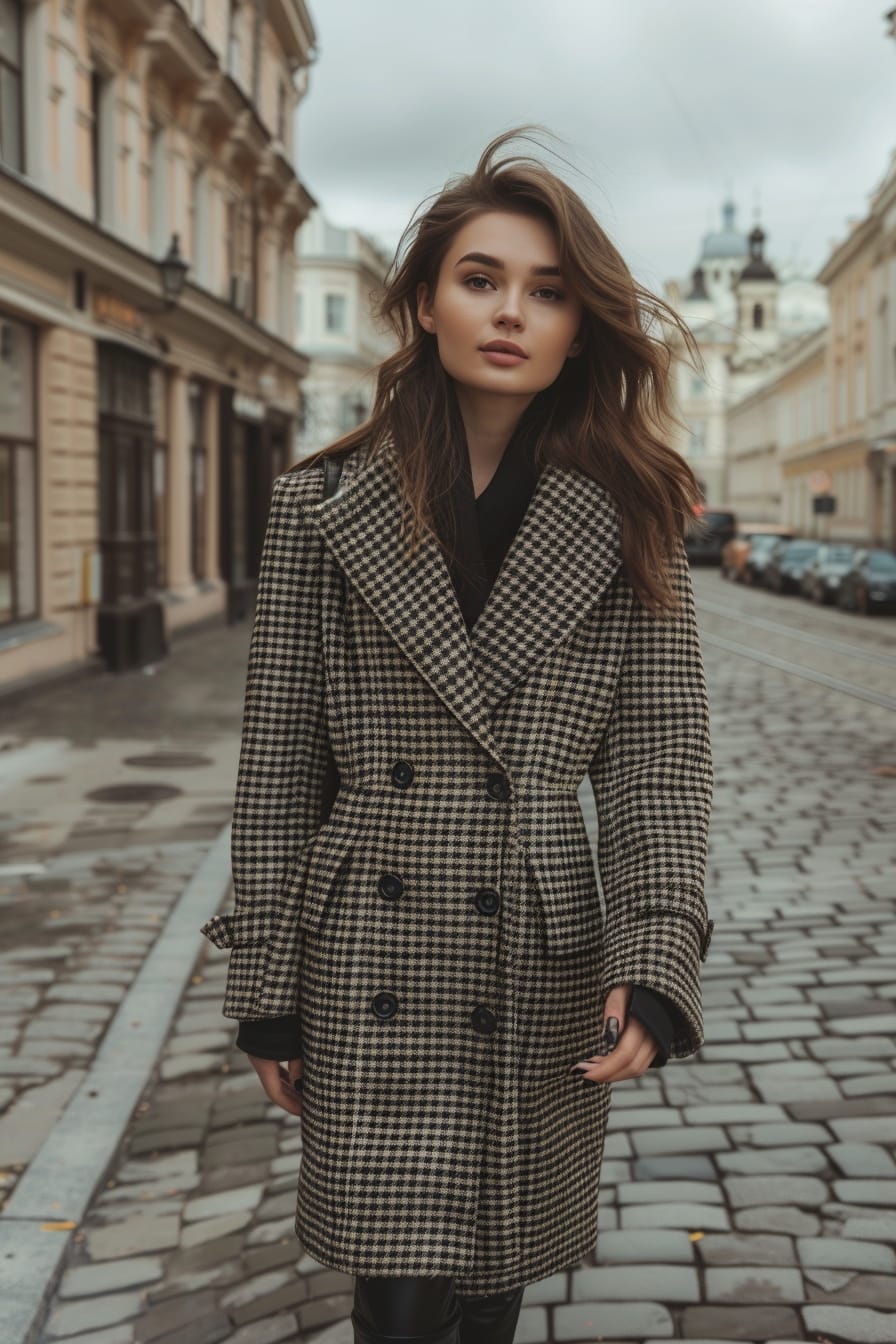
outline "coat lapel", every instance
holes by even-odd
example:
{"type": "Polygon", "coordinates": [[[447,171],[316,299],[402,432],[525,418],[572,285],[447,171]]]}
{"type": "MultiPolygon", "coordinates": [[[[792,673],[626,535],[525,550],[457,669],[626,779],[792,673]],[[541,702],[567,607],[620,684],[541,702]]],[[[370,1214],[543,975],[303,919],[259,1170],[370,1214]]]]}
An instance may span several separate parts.
{"type": "Polygon", "coordinates": [[[435,539],[428,534],[414,557],[400,538],[400,469],[392,448],[344,472],[340,490],[330,499],[304,505],[304,511],[317,528],[348,579],[434,691],[495,760],[507,767],[490,722],[495,708],[567,636],[598,599],[620,566],[618,515],[607,491],[579,470],[548,464],[541,473],[528,507],[478,619],[468,633],[446,561],[435,539]]]}
{"type": "Polygon", "coordinates": [[[523,520],[515,535],[483,609],[471,632],[473,655],[490,709],[496,707],[586,617],[621,565],[619,519],[608,491],[581,471],[548,463],[540,474],[523,520]]]}

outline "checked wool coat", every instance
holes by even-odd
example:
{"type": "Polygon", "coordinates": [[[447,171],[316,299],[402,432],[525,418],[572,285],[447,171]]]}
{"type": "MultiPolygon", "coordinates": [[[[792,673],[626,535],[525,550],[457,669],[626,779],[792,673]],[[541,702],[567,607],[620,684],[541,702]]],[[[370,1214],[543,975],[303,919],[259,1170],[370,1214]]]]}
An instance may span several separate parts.
{"type": "Polygon", "coordinates": [[[667,994],[681,1015],[669,1054],[688,1057],[704,1042],[699,970],[712,934],[703,892],[712,782],[708,704],[687,560],[680,545],[673,566],[683,611],[657,619],[639,605],[622,571],[618,513],[608,492],[577,469],[545,466],[480,616],[468,633],[443,555],[432,537],[413,558],[400,538],[399,470],[392,449],[374,458],[361,449],[347,457],[338,494],[324,501],[321,464],[276,480],[256,597],[232,835],[235,909],[208,921],[201,930],[217,946],[231,949],[224,1013],[239,1020],[299,1014],[303,1056],[302,1141],[295,1227],[304,1246],[320,1264],[363,1275],[453,1275],[458,1293],[480,1295],[508,1289],[580,1262],[596,1240],[598,1186],[612,1086],[586,1084],[569,1066],[595,1052],[606,994],[614,984],[636,982],[667,994]],[[598,880],[576,791],[588,773],[599,810],[598,880]],[[329,735],[340,774],[340,792],[325,823],[318,813],[329,735]]]}

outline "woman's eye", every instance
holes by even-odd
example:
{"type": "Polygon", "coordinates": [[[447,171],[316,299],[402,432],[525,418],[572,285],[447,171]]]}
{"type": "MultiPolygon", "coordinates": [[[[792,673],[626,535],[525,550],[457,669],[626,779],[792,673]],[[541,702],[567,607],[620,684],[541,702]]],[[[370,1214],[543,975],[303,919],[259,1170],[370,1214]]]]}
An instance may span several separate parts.
{"type": "MultiPolygon", "coordinates": [[[[472,283],[476,281],[484,281],[486,285],[491,283],[488,278],[482,275],[472,275],[465,279],[464,284],[477,290],[482,293],[481,288],[472,283]]],[[[537,294],[547,294],[551,295],[554,301],[560,301],[565,297],[562,293],[550,287],[541,287],[534,292],[537,294]]]]}

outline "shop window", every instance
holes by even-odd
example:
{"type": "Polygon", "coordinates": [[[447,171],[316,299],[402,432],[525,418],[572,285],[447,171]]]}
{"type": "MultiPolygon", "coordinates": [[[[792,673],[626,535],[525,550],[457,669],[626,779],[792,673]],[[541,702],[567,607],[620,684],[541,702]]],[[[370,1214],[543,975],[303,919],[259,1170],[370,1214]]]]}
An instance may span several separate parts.
{"type": "Polygon", "coordinates": [[[37,616],[37,548],[34,333],[31,328],[0,316],[0,624],[37,616]]]}
{"type": "Polygon", "coordinates": [[[99,537],[102,566],[102,603],[121,604],[146,597],[155,587],[158,567],[155,496],[155,441],[151,385],[153,366],[145,357],[121,347],[99,345],[98,356],[100,477],[99,484],[100,526],[99,537]]]}
{"type": "Polygon", "coordinates": [[[191,492],[190,516],[191,524],[191,564],[193,577],[197,580],[206,578],[207,460],[205,433],[205,391],[202,384],[194,382],[189,384],[190,468],[191,492]]]}
{"type": "Polygon", "coordinates": [[[23,5],[20,0],[0,0],[0,161],[19,172],[24,169],[22,99],[22,75],[23,5]]]}

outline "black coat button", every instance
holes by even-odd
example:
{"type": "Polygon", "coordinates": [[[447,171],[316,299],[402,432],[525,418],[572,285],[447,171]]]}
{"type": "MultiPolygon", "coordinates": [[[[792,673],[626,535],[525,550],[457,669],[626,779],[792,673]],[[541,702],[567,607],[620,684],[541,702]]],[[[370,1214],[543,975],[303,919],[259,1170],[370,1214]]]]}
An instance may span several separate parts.
{"type": "Polygon", "coordinates": [[[382,1019],[387,1019],[392,1017],[398,1010],[399,1005],[397,997],[392,993],[384,991],[377,994],[372,1001],[372,1009],[375,1015],[382,1019]]]}
{"type": "Polygon", "coordinates": [[[391,777],[393,782],[396,786],[404,788],[409,786],[413,779],[414,775],[414,767],[408,762],[403,760],[399,760],[392,766],[391,777]]]}
{"type": "Polygon", "coordinates": [[[488,775],[486,783],[486,789],[490,797],[499,800],[506,800],[509,796],[510,789],[509,782],[503,773],[497,772],[488,775]]]}
{"type": "Polygon", "coordinates": [[[386,873],[381,876],[378,884],[380,893],[384,896],[390,899],[396,899],[401,895],[404,889],[404,885],[400,877],[391,873],[386,873]]]}
{"type": "Polygon", "coordinates": [[[500,895],[495,889],[489,888],[484,888],[477,891],[475,898],[475,905],[478,911],[482,914],[491,916],[497,912],[500,906],[500,895]]]}
{"type": "Polygon", "coordinates": [[[471,1014],[472,1025],[477,1032],[486,1035],[492,1034],[496,1030],[498,1023],[495,1015],[490,1009],[478,1004],[471,1014]]]}

